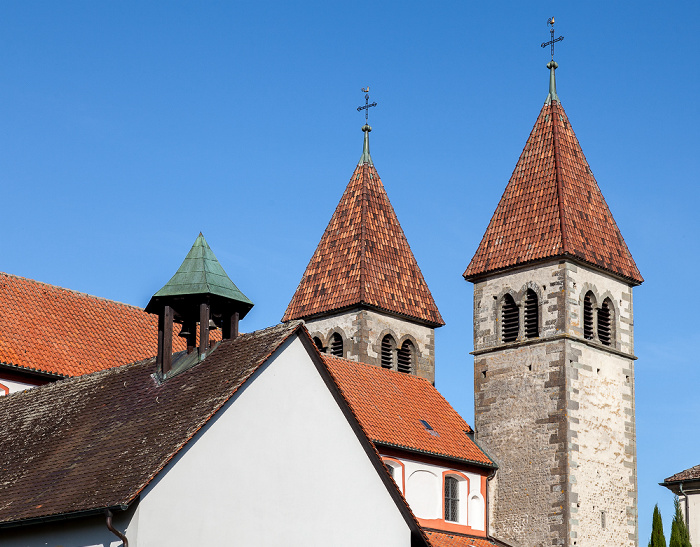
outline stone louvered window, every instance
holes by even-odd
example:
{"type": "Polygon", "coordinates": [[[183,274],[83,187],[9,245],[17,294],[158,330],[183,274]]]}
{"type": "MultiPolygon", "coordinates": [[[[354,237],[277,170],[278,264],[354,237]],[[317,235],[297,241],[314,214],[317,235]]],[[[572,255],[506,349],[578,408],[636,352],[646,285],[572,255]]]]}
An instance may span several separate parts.
{"type": "Polygon", "coordinates": [[[537,294],[532,289],[528,289],[526,293],[525,306],[525,314],[524,318],[525,334],[525,338],[537,338],[539,335],[539,311],[537,294]]]}
{"type": "Polygon", "coordinates": [[[598,336],[601,343],[607,346],[611,346],[612,342],[612,321],[613,315],[612,310],[612,306],[608,299],[606,299],[598,311],[598,336]]]}
{"type": "Polygon", "coordinates": [[[457,522],[459,519],[459,482],[455,477],[447,476],[444,483],[444,503],[445,513],[444,517],[446,521],[457,522]]]}
{"type": "Polygon", "coordinates": [[[325,350],[321,341],[320,338],[316,337],[313,337],[313,341],[317,348],[322,354],[323,352],[324,354],[325,350]]]}
{"type": "Polygon", "coordinates": [[[396,343],[394,339],[391,335],[387,334],[382,340],[381,345],[381,367],[389,369],[395,369],[396,353],[396,343]]]}
{"type": "Polygon", "coordinates": [[[397,370],[400,372],[409,373],[409,374],[413,372],[414,348],[412,343],[408,340],[405,340],[397,353],[397,370]]]}
{"type": "Polygon", "coordinates": [[[343,341],[342,336],[338,333],[334,333],[331,338],[330,349],[330,354],[337,357],[344,357],[343,346],[343,341]]]}
{"type": "Polygon", "coordinates": [[[517,338],[519,330],[519,310],[513,298],[510,294],[506,294],[503,298],[501,309],[502,330],[501,334],[502,338],[502,342],[506,343],[510,342],[514,342],[517,338]]]}
{"type": "Polygon", "coordinates": [[[584,301],[583,312],[583,316],[584,338],[590,340],[594,339],[594,324],[593,301],[593,296],[591,292],[588,292],[585,296],[584,301]]]}

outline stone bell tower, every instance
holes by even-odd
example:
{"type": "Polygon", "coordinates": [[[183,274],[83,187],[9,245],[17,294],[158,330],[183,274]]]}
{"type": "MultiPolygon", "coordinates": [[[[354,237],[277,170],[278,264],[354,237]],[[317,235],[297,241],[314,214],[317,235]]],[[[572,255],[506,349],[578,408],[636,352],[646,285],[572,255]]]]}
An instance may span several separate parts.
{"type": "Polygon", "coordinates": [[[365,123],[363,152],[353,174],[290,302],[282,320],[303,319],[319,350],[338,356],[417,375],[434,382],[434,330],[444,323],[406,238],[369,153],[369,134],[372,128],[365,123]]]}
{"type": "Polygon", "coordinates": [[[632,288],[643,281],[600,190],[557,95],[555,80],[556,61],[548,64],[550,74],[549,93],[486,232],[463,277],[474,284],[474,372],[476,440],[499,464],[489,518],[494,536],[523,547],[566,546],[597,547],[637,545],[637,499],[632,288]]]}

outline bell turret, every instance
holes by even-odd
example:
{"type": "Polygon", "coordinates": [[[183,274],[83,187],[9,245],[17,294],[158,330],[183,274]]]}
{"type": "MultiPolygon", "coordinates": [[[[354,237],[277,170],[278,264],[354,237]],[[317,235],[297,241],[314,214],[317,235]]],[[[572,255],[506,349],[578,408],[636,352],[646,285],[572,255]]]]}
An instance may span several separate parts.
{"type": "Polygon", "coordinates": [[[221,328],[223,340],[235,338],[238,334],[238,323],[254,305],[236,286],[228,276],[205,240],[204,236],[200,233],[182,264],[170,281],[153,296],[146,307],[148,313],[157,314],[159,318],[157,367],[160,374],[166,377],[172,368],[172,345],[173,323],[178,323],[182,325],[179,335],[187,340],[187,355],[192,354],[197,349],[197,362],[205,358],[210,347],[209,333],[211,328],[221,328]],[[199,325],[199,343],[197,346],[197,325],[199,325]]]}

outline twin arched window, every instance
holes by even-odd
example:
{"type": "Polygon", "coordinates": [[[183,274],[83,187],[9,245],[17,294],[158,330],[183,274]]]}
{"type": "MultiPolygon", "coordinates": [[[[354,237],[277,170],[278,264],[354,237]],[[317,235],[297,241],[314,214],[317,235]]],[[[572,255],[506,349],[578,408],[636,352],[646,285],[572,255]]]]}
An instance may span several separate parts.
{"type": "MultiPolygon", "coordinates": [[[[502,342],[507,343],[516,341],[518,337],[520,328],[520,311],[512,295],[506,294],[503,298],[501,308],[501,336],[502,342]]],[[[539,337],[539,308],[537,295],[533,289],[527,289],[524,302],[524,335],[526,339],[539,337]]]]}
{"type": "Polygon", "coordinates": [[[413,363],[415,359],[415,355],[414,346],[410,340],[405,340],[398,350],[397,345],[392,335],[386,334],[382,340],[381,345],[381,354],[380,358],[382,368],[395,369],[400,372],[409,373],[413,373],[413,363]]]}

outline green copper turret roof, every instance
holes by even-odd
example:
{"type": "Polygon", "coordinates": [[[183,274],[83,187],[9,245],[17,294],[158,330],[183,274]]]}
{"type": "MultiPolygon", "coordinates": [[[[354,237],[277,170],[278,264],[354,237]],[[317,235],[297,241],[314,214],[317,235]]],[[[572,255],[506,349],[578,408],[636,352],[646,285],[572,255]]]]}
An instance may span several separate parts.
{"type": "Polygon", "coordinates": [[[369,133],[373,130],[367,123],[361,128],[364,133],[364,137],[363,152],[358,165],[366,163],[373,165],[369,150],[369,133]]]}
{"type": "Polygon", "coordinates": [[[546,65],[550,70],[549,92],[545,102],[548,105],[554,102],[560,103],[556,90],[555,71],[558,67],[558,65],[553,59],[546,65]]]}
{"type": "Polygon", "coordinates": [[[154,295],[153,299],[194,295],[215,295],[233,301],[242,305],[246,312],[253,306],[252,302],[239,290],[226,273],[201,233],[200,233],[180,267],[170,281],[154,295]]]}

